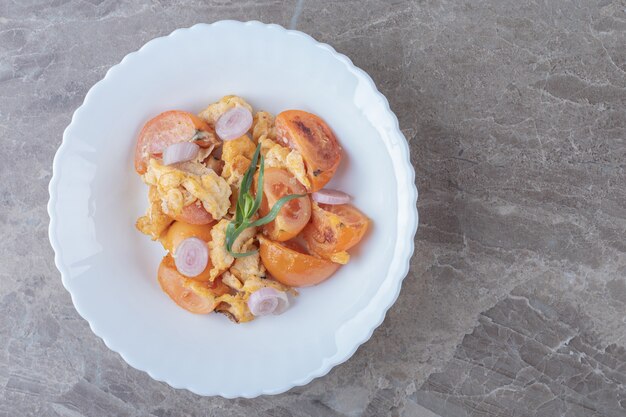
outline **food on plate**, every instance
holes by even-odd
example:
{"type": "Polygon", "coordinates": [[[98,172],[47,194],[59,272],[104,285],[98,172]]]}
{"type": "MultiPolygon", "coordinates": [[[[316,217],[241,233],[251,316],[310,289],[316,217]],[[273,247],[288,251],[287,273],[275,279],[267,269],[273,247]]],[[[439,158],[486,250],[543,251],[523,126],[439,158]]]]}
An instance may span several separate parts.
{"type": "Polygon", "coordinates": [[[263,233],[267,235],[270,239],[277,241],[285,241],[294,238],[302,231],[309,221],[311,216],[311,201],[304,186],[299,182],[287,171],[276,168],[266,168],[263,186],[263,198],[259,210],[260,216],[266,216],[275,205],[279,199],[288,195],[299,194],[305,196],[286,202],[278,213],[274,220],[263,226],[263,233]]]}
{"type": "Polygon", "coordinates": [[[299,110],[288,110],[279,114],[275,121],[276,135],[282,142],[300,153],[303,158],[310,184],[307,189],[313,192],[320,190],[332,178],[342,159],[342,149],[330,127],[319,116],[299,110]]]}
{"type": "Polygon", "coordinates": [[[307,254],[282,244],[260,236],[260,255],[263,263],[273,278],[285,285],[299,287],[315,285],[329,278],[341,265],[331,261],[307,254]]]}
{"type": "Polygon", "coordinates": [[[213,283],[196,281],[182,275],[176,268],[173,257],[168,254],[163,259],[159,267],[157,275],[159,283],[164,292],[175,302],[183,308],[193,313],[201,314],[205,314],[214,310],[218,303],[219,297],[228,293],[228,288],[218,280],[213,283]]]}
{"type": "Polygon", "coordinates": [[[299,110],[287,110],[275,116],[265,111],[256,111],[240,96],[225,96],[196,115],[180,110],[166,111],[149,120],[140,131],[135,149],[134,167],[148,188],[148,210],[136,223],[137,230],[160,242],[167,252],[158,268],[157,277],[162,290],[180,307],[195,314],[222,313],[238,324],[261,316],[283,314],[289,307],[297,288],[319,284],[330,277],[351,259],[348,251],[362,240],[370,225],[370,219],[350,203],[351,197],[343,191],[324,188],[336,172],[342,158],[342,149],[334,133],[319,116],[299,110]]]}
{"type": "Polygon", "coordinates": [[[204,148],[208,148],[218,143],[214,130],[210,125],[198,117],[188,112],[174,110],[162,113],[152,119],[145,124],[139,135],[135,151],[135,169],[140,175],[146,172],[149,160],[154,157],[160,157],[168,146],[180,142],[192,142],[204,148]]]}
{"type": "Polygon", "coordinates": [[[349,204],[342,204],[334,205],[313,203],[313,209],[311,220],[304,229],[302,235],[310,251],[319,256],[345,265],[349,260],[349,255],[346,251],[356,245],[363,237],[369,226],[370,221],[364,214],[355,207],[349,204]]]}

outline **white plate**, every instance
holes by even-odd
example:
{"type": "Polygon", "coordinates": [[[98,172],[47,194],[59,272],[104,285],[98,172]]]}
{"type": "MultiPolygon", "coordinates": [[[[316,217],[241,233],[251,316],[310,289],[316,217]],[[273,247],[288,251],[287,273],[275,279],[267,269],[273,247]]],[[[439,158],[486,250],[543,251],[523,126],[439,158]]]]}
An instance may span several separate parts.
{"type": "Polygon", "coordinates": [[[416,191],[407,143],[384,96],[379,93],[370,77],[333,49],[300,32],[255,22],[221,21],[210,25],[200,24],[151,41],[108,71],[105,77],[89,91],[82,106],[75,113],[54,160],[54,171],[49,190],[50,240],[56,253],[55,261],[76,309],[108,347],[121,355],[127,363],[176,388],[186,388],[198,394],[247,397],[280,393],[325,374],[334,366],[347,360],[371,335],[397,297],[413,251],[413,240],[417,226],[416,191]],[[134,223],[147,207],[147,190],[133,170],[134,141],[144,121],[170,108],[196,112],[227,93],[241,95],[255,107],[275,113],[287,109],[302,109],[321,115],[336,133],[345,151],[344,161],[330,185],[353,194],[355,204],[373,220],[372,230],[354,253],[351,262],[328,281],[316,287],[303,289],[292,307],[283,315],[263,318],[237,326],[221,315],[196,316],[177,307],[159,288],[155,274],[164,249],[135,230],[134,223]]]}

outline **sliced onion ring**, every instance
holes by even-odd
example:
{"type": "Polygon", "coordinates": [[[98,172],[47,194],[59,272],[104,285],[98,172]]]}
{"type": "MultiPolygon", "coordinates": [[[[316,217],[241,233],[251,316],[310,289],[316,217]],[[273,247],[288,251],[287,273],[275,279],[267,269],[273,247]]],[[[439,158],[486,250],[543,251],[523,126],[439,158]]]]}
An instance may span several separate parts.
{"type": "Polygon", "coordinates": [[[312,193],[312,199],[319,203],[331,205],[335,205],[346,204],[350,202],[351,198],[349,195],[341,191],[330,189],[322,189],[322,190],[312,193]]]}
{"type": "Polygon", "coordinates": [[[251,113],[247,108],[238,106],[231,109],[222,114],[217,121],[215,126],[215,130],[218,136],[224,141],[238,138],[244,135],[251,128],[253,121],[253,117],[251,113]]]}
{"type": "Polygon", "coordinates": [[[270,287],[264,287],[251,294],[248,300],[248,306],[251,312],[255,316],[262,316],[272,314],[277,315],[283,313],[289,306],[289,301],[286,293],[270,287]]]}
{"type": "Polygon", "coordinates": [[[208,265],[208,260],[209,256],[208,249],[206,242],[194,237],[190,237],[185,239],[179,243],[174,252],[174,259],[177,270],[183,275],[190,277],[195,277],[202,273],[208,265]]]}
{"type": "Polygon", "coordinates": [[[170,165],[175,163],[182,162],[194,159],[197,155],[200,149],[198,145],[194,143],[188,142],[181,142],[170,145],[166,148],[163,153],[163,165],[170,165]]]}

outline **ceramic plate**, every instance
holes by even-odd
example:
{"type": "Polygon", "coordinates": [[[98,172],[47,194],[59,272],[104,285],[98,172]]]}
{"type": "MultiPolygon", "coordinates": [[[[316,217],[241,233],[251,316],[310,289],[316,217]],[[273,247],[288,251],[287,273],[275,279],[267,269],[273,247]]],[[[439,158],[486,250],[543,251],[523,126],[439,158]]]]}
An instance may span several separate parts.
{"type": "Polygon", "coordinates": [[[416,207],[417,192],[407,144],[384,96],[380,94],[369,76],[332,48],[302,33],[256,22],[223,21],[174,31],[171,35],[150,41],[138,51],[128,55],[89,91],[82,106],[76,111],[55,157],[48,209],[51,220],[49,232],[57,266],[77,311],[111,350],[118,352],[127,363],[176,388],[185,388],[198,394],[244,397],[279,393],[328,373],[332,367],[347,360],[371,335],[397,297],[409,265],[418,219],[416,207]],[[242,96],[256,108],[276,113],[286,109],[301,109],[318,114],[333,128],[344,149],[344,159],[330,186],[349,192],[355,204],[373,220],[372,230],[353,253],[352,261],[324,284],[303,289],[287,313],[237,325],[218,314],[199,316],[183,311],[160,290],[155,274],[164,251],[160,246],[135,230],[134,223],[147,207],[147,188],[133,170],[134,142],[143,123],[163,110],[178,109],[196,112],[228,93],[242,96]]]}

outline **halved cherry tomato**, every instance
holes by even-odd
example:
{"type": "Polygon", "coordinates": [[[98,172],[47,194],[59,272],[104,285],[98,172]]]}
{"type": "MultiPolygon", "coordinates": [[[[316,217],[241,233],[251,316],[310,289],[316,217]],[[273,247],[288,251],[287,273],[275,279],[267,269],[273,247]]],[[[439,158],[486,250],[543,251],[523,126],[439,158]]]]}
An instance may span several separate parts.
{"type": "Polygon", "coordinates": [[[283,245],[260,236],[260,256],[263,264],[274,279],[286,285],[298,287],[315,285],[329,278],[338,269],[340,265],[336,263],[299,252],[283,245]]]}
{"type": "MultiPolygon", "coordinates": [[[[284,204],[275,220],[264,226],[264,233],[273,240],[278,241],[285,241],[294,237],[305,227],[309,220],[311,215],[311,203],[309,195],[303,197],[291,200],[284,204]]],[[[276,202],[281,198],[290,194],[306,194],[306,190],[303,185],[298,182],[292,174],[285,170],[277,168],[267,168],[264,173],[263,190],[263,198],[262,203],[259,209],[261,216],[267,215],[276,202]]],[[[255,178],[255,185],[258,179],[258,174],[255,178]]]]}
{"type": "Polygon", "coordinates": [[[320,190],[331,179],[339,165],[342,158],[342,149],[330,127],[319,116],[299,110],[289,110],[278,114],[275,120],[275,124],[278,140],[286,141],[290,147],[296,150],[302,155],[307,171],[307,176],[311,183],[311,192],[320,190]]]}
{"type": "Polygon", "coordinates": [[[216,280],[213,284],[197,282],[180,274],[176,269],[173,258],[168,254],[163,259],[158,270],[158,281],[163,291],[175,302],[181,307],[193,313],[200,314],[207,314],[215,309],[217,302],[214,298],[227,292],[227,287],[220,281],[216,280]],[[226,287],[225,291],[222,287],[226,287]]]}
{"type": "Polygon", "coordinates": [[[178,221],[196,225],[203,225],[211,223],[214,220],[210,213],[206,211],[199,200],[197,200],[190,205],[184,206],[180,214],[176,215],[171,215],[171,217],[178,221]]]}
{"type": "Polygon", "coordinates": [[[307,243],[308,247],[312,252],[325,258],[329,258],[334,253],[345,251],[353,247],[362,239],[368,228],[370,221],[364,214],[355,207],[349,204],[337,205],[314,204],[311,221],[303,231],[302,236],[307,243]]]}
{"type": "MultiPolygon", "coordinates": [[[[174,256],[176,248],[184,239],[191,237],[195,237],[208,243],[211,239],[211,233],[212,225],[195,225],[179,221],[175,221],[169,228],[160,240],[166,250],[168,250],[174,256]]],[[[210,281],[210,270],[213,268],[209,257],[208,263],[204,271],[200,274],[194,277],[189,278],[194,280],[205,282],[210,281]]]]}
{"type": "Polygon", "coordinates": [[[147,122],[142,129],[138,137],[135,153],[134,163],[137,173],[142,174],[146,173],[149,158],[155,156],[160,156],[166,147],[175,143],[186,141],[190,141],[198,131],[205,132],[205,139],[195,141],[200,147],[207,147],[219,142],[213,129],[205,122],[193,114],[184,111],[172,110],[160,114],[147,122]]]}

